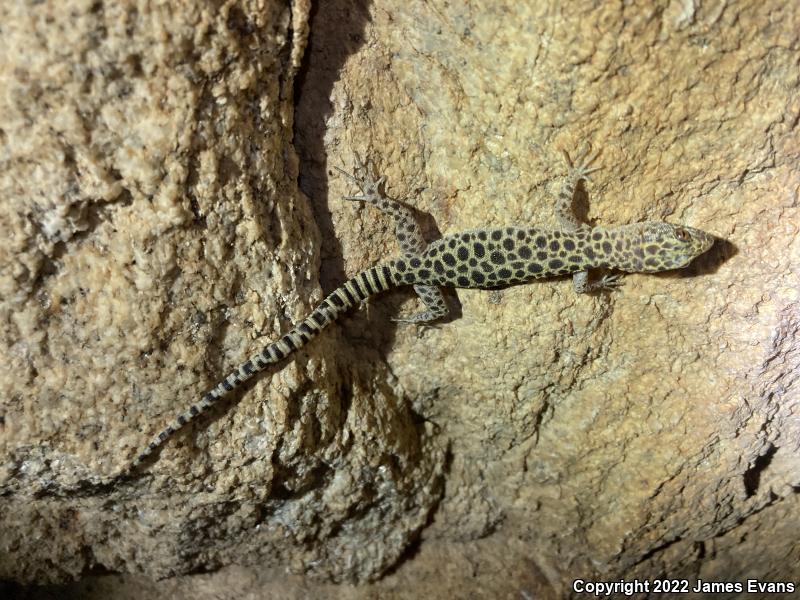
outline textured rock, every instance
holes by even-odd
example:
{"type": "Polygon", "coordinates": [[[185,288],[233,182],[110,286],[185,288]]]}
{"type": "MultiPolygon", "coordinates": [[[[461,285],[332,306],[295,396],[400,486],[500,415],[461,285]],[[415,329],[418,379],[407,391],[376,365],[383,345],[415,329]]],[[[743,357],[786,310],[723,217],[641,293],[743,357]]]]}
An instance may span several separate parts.
{"type": "MultiPolygon", "coordinates": [[[[335,579],[375,577],[397,562],[436,505],[442,473],[445,492],[415,554],[384,580],[357,591],[284,580],[280,585],[334,597],[414,597],[448,590],[483,595],[563,596],[575,578],[800,579],[798,541],[800,317],[798,198],[800,14],[792,3],[558,3],[430,4],[414,0],[395,6],[324,2],[317,7],[299,85],[292,155],[293,76],[304,47],[305,8],[242,3],[226,17],[203,5],[126,16],[74,3],[80,19],[46,4],[3,16],[2,43],[27,53],[4,53],[2,124],[2,289],[4,430],[3,577],[54,581],[95,566],[159,576],[234,563],[285,566],[335,579]],[[602,169],[588,186],[588,217],[601,224],[660,219],[700,227],[726,240],[682,274],[630,275],[620,293],[577,297],[566,279],[489,292],[459,290],[460,317],[435,330],[395,326],[388,317],[416,309],[408,291],[381,298],[324,335],[297,358],[179,437],[133,486],[98,491],[90,484],[115,471],[162,422],[263,341],[274,338],[345,277],[396,252],[387,219],[339,199],[353,188],[329,173],[331,165],[352,164],[352,150],[373,156],[391,191],[424,213],[429,234],[503,223],[555,223],[551,202],[564,171],[557,149],[589,141],[603,147],[602,169]],[[310,202],[292,186],[297,177],[310,202]]],[[[224,571],[221,586],[238,576],[248,590],[279,584],[246,571],[224,571]]]]}
{"type": "Polygon", "coordinates": [[[130,484],[106,483],[163,424],[259,344],[278,335],[321,297],[317,281],[319,237],[306,199],[296,190],[297,160],[291,149],[294,77],[306,42],[308,6],[272,2],[164,4],[158,7],[76,2],[4,6],[2,200],[3,371],[2,528],[6,553],[0,558],[0,576],[25,581],[58,581],[95,567],[163,576],[237,562],[285,565],[338,579],[371,577],[395,563],[424,524],[439,495],[443,453],[386,381],[388,374],[371,360],[359,361],[334,330],[287,367],[249,387],[234,410],[222,408],[171,443],[147,475],[130,484]]]}
{"type": "MultiPolygon", "coordinates": [[[[674,3],[647,8],[609,4],[527,8],[512,3],[491,11],[456,4],[434,10],[416,2],[396,10],[376,10],[363,48],[345,66],[340,85],[334,86],[325,142],[328,148],[373,146],[393,191],[436,219],[441,232],[509,222],[554,222],[552,200],[564,170],[556,150],[590,141],[602,146],[604,167],[588,187],[589,217],[603,224],[663,218],[706,229],[725,239],[685,273],[629,276],[621,293],[576,298],[568,281],[511,288],[496,296],[478,291],[458,291],[464,316],[437,331],[399,333],[388,363],[421,412],[440,426],[452,449],[445,498],[425,539],[474,539],[492,532],[527,541],[534,561],[560,595],[574,578],[674,577],[798,579],[797,529],[799,353],[798,134],[798,11],[778,3],[728,5],[725,10],[674,3]],[[427,192],[409,193],[417,181],[427,192]],[[733,543],[746,530],[749,542],[733,543]],[[786,540],[765,550],[769,539],[786,540]]],[[[347,232],[353,208],[339,208],[331,201],[335,231],[347,232]]],[[[363,212],[370,240],[387,225],[363,212]]],[[[318,45],[330,49],[331,36],[318,45]]]]}

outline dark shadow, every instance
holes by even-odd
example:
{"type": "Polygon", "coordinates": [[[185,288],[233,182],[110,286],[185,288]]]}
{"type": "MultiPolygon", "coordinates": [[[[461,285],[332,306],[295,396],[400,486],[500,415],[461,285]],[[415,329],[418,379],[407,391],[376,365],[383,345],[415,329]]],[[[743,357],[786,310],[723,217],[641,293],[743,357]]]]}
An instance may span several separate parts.
{"type": "MultiPolygon", "coordinates": [[[[299,187],[310,200],[315,220],[321,235],[320,283],[324,294],[328,294],[356,274],[345,272],[339,235],[334,228],[330,208],[329,179],[341,176],[333,170],[335,166],[351,171],[350,165],[329,165],[325,140],[328,121],[334,112],[330,99],[335,84],[347,59],[358,51],[365,42],[364,31],[369,19],[369,2],[362,0],[329,0],[314,4],[310,21],[310,37],[303,64],[295,83],[295,125],[293,142],[299,158],[299,187]]],[[[364,361],[370,361],[369,356],[383,356],[393,342],[397,325],[391,319],[400,316],[400,306],[416,295],[410,286],[393,289],[370,301],[367,310],[354,309],[340,319],[341,329],[345,337],[368,353],[364,361]]],[[[432,216],[415,211],[415,216],[426,239],[431,241],[442,237],[432,216]]],[[[445,290],[445,299],[452,314],[433,325],[443,324],[461,317],[460,305],[454,290],[445,290]]],[[[382,214],[372,207],[366,206],[362,210],[369,211],[376,220],[382,219],[392,231],[394,226],[389,216],[382,214]]],[[[382,259],[387,260],[399,255],[399,248],[382,259]]],[[[421,193],[420,188],[406,192],[411,196],[421,193]]],[[[424,309],[421,303],[410,311],[424,309]]]]}
{"type": "Polygon", "coordinates": [[[581,223],[585,223],[592,227],[596,226],[596,220],[588,218],[589,210],[589,197],[585,187],[585,183],[582,179],[577,185],[573,198],[572,209],[573,213],[581,223]]]}
{"type": "MultiPolygon", "coordinates": [[[[329,177],[338,176],[329,165],[325,140],[328,121],[335,112],[331,100],[334,84],[339,80],[343,66],[349,57],[357,52],[365,42],[364,32],[369,19],[369,3],[362,0],[330,0],[314,3],[310,19],[310,35],[302,66],[295,81],[295,101],[294,146],[299,158],[298,186],[310,200],[315,222],[321,234],[320,286],[326,296],[354,275],[345,271],[339,235],[334,227],[330,207],[329,177]]],[[[398,304],[395,294],[391,292],[369,302],[367,311],[355,309],[340,318],[337,324],[346,338],[372,352],[391,343],[394,337],[390,319],[396,312],[398,304]],[[391,297],[395,302],[386,302],[391,297]],[[366,337],[363,343],[358,340],[366,337]]],[[[335,165],[348,170],[349,165],[335,165]]],[[[377,213],[376,218],[384,217],[377,213]]]]}
{"type": "Polygon", "coordinates": [[[0,598],[11,600],[92,600],[108,597],[108,589],[103,586],[98,586],[102,589],[95,589],[94,583],[102,576],[108,576],[108,570],[101,568],[89,569],[82,573],[79,581],[64,584],[38,585],[26,585],[4,582],[0,583],[0,598]]]}
{"type": "Polygon", "coordinates": [[[65,591],[65,586],[25,586],[14,583],[0,582],[0,597],[16,600],[71,600],[77,596],[65,591]]]}
{"type": "Polygon", "coordinates": [[[751,497],[757,493],[760,483],[761,474],[767,469],[777,451],[777,447],[770,445],[763,454],[757,457],[753,464],[743,475],[743,482],[745,489],[747,498],[751,497]]]}
{"type": "Polygon", "coordinates": [[[417,530],[404,549],[396,561],[387,568],[380,576],[385,577],[397,573],[399,569],[415,558],[420,554],[422,543],[422,532],[429,528],[434,522],[439,507],[444,500],[444,482],[452,472],[453,456],[452,444],[448,441],[442,468],[442,473],[439,477],[437,483],[438,493],[437,500],[431,505],[426,516],[425,523],[417,530]]]}
{"type": "Polygon", "coordinates": [[[329,209],[328,169],[325,139],[328,121],[334,111],[330,98],[335,84],[347,59],[365,43],[364,32],[366,24],[369,20],[368,3],[360,0],[327,0],[314,3],[310,19],[309,41],[301,68],[295,80],[295,114],[293,143],[299,158],[299,186],[311,202],[315,220],[321,234],[321,284],[325,295],[347,280],[341,256],[341,249],[329,209]]]}

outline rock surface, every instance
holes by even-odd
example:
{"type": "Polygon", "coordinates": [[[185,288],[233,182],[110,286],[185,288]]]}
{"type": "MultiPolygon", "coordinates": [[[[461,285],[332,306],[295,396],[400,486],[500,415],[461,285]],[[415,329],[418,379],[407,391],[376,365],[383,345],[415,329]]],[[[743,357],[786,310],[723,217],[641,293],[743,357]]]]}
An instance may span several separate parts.
{"type": "MultiPolygon", "coordinates": [[[[321,2],[310,16],[307,4],[187,2],[143,8],[79,1],[1,7],[0,242],[2,444],[0,577],[25,582],[59,582],[97,568],[160,577],[235,564],[273,568],[264,575],[241,567],[161,585],[189,598],[201,587],[272,589],[330,597],[414,597],[451,590],[455,596],[562,597],[576,580],[666,577],[723,581],[800,579],[800,419],[800,242],[800,134],[800,9],[791,3],[554,3],[428,3],[411,0],[400,5],[321,2]],[[457,291],[458,318],[433,330],[398,326],[389,318],[417,309],[412,293],[398,291],[375,300],[170,442],[142,477],[129,484],[102,486],[159,427],[251,352],[286,330],[346,277],[397,252],[388,220],[340,198],[354,189],[330,167],[352,165],[354,151],[372,158],[392,193],[420,211],[427,234],[509,223],[555,224],[553,202],[564,168],[557,148],[574,149],[589,141],[604,151],[581,208],[597,224],[667,219],[704,229],[722,238],[712,251],[681,273],[628,276],[619,293],[577,297],[566,279],[489,292],[457,291]],[[395,571],[360,589],[280,576],[282,567],[333,582],[374,580],[395,565],[395,571]]],[[[135,590],[141,581],[110,578],[104,584],[135,590]]]]}

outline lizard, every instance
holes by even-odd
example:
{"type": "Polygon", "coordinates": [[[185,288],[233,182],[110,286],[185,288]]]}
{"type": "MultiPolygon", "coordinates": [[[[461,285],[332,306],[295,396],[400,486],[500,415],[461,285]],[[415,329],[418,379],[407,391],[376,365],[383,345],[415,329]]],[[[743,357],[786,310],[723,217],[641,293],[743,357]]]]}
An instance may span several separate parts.
{"type": "Polygon", "coordinates": [[[350,309],[359,305],[375,295],[396,287],[411,285],[426,308],[409,317],[393,320],[408,323],[425,324],[444,318],[449,312],[442,291],[442,287],[491,289],[523,283],[539,278],[571,275],[575,293],[585,293],[618,288],[622,283],[620,274],[606,275],[597,281],[589,282],[589,269],[602,268],[620,271],[650,273],[682,268],[711,247],[715,240],[714,236],[698,229],[664,222],[645,222],[607,227],[592,227],[578,219],[572,209],[575,194],[581,181],[590,181],[590,174],[599,169],[593,165],[600,153],[592,153],[589,144],[573,162],[566,150],[562,150],[567,166],[567,176],[558,194],[555,210],[560,227],[555,229],[514,226],[478,229],[447,235],[429,244],[425,241],[411,209],[404,204],[389,197],[384,190],[386,176],[377,179],[357,154],[353,174],[333,167],[359,188],[361,195],[345,196],[345,200],[370,204],[392,217],[401,256],[360,272],[329,294],[307,317],[277,340],[269,343],[236,368],[154,437],[125,470],[130,474],[163,445],[173,434],[258,373],[294,354],[350,309]]]}

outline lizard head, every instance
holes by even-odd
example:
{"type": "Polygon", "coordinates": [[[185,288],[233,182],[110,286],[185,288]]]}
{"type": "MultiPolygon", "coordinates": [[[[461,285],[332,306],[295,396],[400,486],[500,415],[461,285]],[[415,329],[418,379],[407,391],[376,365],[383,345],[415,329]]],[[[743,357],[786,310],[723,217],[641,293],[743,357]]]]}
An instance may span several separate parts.
{"type": "Polygon", "coordinates": [[[713,236],[701,230],[679,225],[674,225],[662,222],[650,222],[637,224],[640,228],[641,243],[636,254],[641,272],[655,272],[675,269],[687,266],[691,261],[711,248],[715,240],[713,236]]]}

